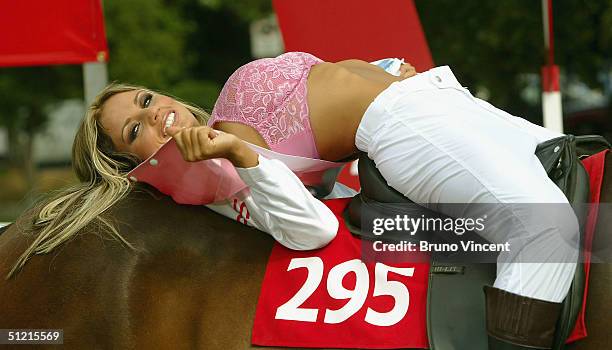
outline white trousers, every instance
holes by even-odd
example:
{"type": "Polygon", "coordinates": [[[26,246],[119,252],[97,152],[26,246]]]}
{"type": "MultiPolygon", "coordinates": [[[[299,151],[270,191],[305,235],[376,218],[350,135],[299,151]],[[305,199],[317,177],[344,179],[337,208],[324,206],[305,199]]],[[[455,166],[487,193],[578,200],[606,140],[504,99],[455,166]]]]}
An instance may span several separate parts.
{"type": "Polygon", "coordinates": [[[467,213],[452,212],[459,206],[445,206],[444,203],[562,203],[562,209],[553,217],[542,217],[527,209],[511,212],[518,224],[514,231],[501,234],[492,230],[486,230],[481,233],[484,238],[495,243],[522,240],[522,249],[511,256],[499,255],[495,287],[528,297],[560,303],[566,295],[572,280],[578,255],[577,244],[579,237],[577,220],[563,193],[549,178],[534,152],[539,143],[562,135],[511,115],[475,97],[458,83],[451,70],[444,65],[405,80],[394,83],[374,100],[365,113],[356,133],[356,146],[373,160],[388,184],[416,203],[423,204],[452,217],[459,217],[467,213]],[[539,255],[537,262],[520,262],[522,254],[539,255]]]}

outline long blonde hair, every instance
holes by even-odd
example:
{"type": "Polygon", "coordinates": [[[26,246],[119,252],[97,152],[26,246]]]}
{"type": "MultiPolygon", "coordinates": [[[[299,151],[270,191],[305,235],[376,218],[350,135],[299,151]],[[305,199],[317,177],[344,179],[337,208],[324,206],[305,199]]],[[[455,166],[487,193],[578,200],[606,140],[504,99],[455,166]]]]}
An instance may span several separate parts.
{"type": "MultiPolygon", "coordinates": [[[[119,93],[142,89],[148,90],[143,87],[116,83],[112,83],[102,90],[88,108],[77,132],[72,146],[72,166],[80,183],[63,190],[38,207],[32,223],[26,230],[36,232],[36,238],[19,258],[6,277],[8,279],[17,274],[31,257],[38,254],[47,254],[76,235],[79,231],[94,221],[106,228],[109,234],[133,250],[134,246],[124,239],[109,220],[100,215],[126,196],[132,188],[132,184],[125,175],[141,161],[132,153],[116,152],[109,136],[105,134],[99,121],[104,103],[113,96],[119,93]]],[[[199,107],[181,101],[176,100],[188,109],[201,124],[205,124],[210,116],[199,107]]]]}

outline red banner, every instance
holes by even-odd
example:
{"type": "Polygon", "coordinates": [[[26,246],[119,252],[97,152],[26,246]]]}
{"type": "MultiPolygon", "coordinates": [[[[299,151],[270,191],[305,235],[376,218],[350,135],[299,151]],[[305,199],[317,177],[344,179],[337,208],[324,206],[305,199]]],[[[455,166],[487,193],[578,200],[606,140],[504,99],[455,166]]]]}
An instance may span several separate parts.
{"type": "Polygon", "coordinates": [[[252,339],[252,344],[267,346],[384,349],[403,348],[428,348],[426,325],[426,310],[429,264],[374,262],[362,261],[362,242],[348,231],[342,218],[342,212],[348,203],[348,199],[325,201],[339,219],[340,225],[337,237],[326,247],[312,251],[293,251],[276,244],[269,259],[255,316],[252,339]]]}
{"type": "Polygon", "coordinates": [[[326,61],[336,61],[355,58],[370,61],[391,57],[404,58],[415,66],[418,72],[433,68],[433,62],[413,0],[389,0],[385,1],[365,0],[311,0],[307,1],[291,0],[272,0],[276,12],[283,37],[286,51],[306,51],[326,61]]]}
{"type": "Polygon", "coordinates": [[[80,64],[85,62],[108,61],[108,51],[104,28],[104,22],[100,0],[58,0],[54,1],[42,0],[0,0],[0,66],[23,66],[65,64],[80,64]]]}

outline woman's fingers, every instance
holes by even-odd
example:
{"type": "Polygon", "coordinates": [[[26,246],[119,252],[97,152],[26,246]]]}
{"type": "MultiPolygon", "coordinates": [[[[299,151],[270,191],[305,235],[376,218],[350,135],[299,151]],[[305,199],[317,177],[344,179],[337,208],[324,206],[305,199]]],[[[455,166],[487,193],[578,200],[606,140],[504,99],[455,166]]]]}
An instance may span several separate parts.
{"type": "Polygon", "coordinates": [[[407,78],[416,75],[416,70],[414,66],[413,66],[409,63],[403,63],[400,67],[400,76],[403,78],[407,78]]]}
{"type": "Polygon", "coordinates": [[[191,128],[187,128],[180,133],[180,137],[182,137],[185,150],[186,158],[184,158],[188,161],[193,161],[194,158],[193,153],[193,147],[191,139],[191,128]]]}
{"type": "Polygon", "coordinates": [[[176,134],[185,129],[185,127],[170,126],[165,130],[166,136],[169,136],[174,137],[176,134]]]}
{"type": "Polygon", "coordinates": [[[187,155],[185,151],[184,138],[183,140],[182,133],[179,131],[172,133],[172,135],[173,137],[176,142],[178,148],[181,153],[182,157],[185,159],[187,159],[187,155]]]}
{"type": "Polygon", "coordinates": [[[210,127],[208,127],[208,136],[210,139],[214,139],[216,137],[224,132],[216,130],[210,127]]]}
{"type": "Polygon", "coordinates": [[[212,129],[207,127],[207,129],[202,129],[198,132],[197,136],[199,145],[200,145],[200,149],[203,157],[209,156],[214,154],[213,145],[212,140],[211,142],[210,132],[212,129]]]}
{"type": "MultiPolygon", "coordinates": [[[[167,134],[173,137],[183,157],[187,161],[196,161],[213,158],[225,157],[231,145],[225,139],[214,143],[213,139],[223,134],[216,131],[208,126],[198,126],[179,129],[177,128],[168,128],[167,134]]],[[[229,138],[228,134],[221,138],[229,138]]]]}
{"type": "Polygon", "coordinates": [[[198,136],[198,128],[192,128],[187,132],[190,134],[189,137],[191,144],[191,157],[192,157],[191,161],[194,161],[202,159],[202,150],[201,150],[199,141],[198,136]]]}
{"type": "Polygon", "coordinates": [[[188,133],[190,128],[181,128],[172,126],[166,129],[166,135],[173,137],[176,142],[178,148],[183,158],[188,161],[191,159],[190,152],[191,145],[189,141],[188,133]]]}

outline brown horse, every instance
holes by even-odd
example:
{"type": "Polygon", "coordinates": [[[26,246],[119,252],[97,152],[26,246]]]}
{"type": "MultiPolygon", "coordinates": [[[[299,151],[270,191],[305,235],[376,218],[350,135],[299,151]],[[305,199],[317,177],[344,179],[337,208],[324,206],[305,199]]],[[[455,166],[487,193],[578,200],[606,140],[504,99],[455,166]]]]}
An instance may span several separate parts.
{"type": "MultiPolygon", "coordinates": [[[[136,190],[104,215],[114,219],[120,233],[138,248],[135,253],[91,225],[55,252],[32,258],[15,278],[0,282],[0,329],[64,329],[64,346],[75,349],[103,348],[114,349],[142,348],[201,349],[256,349],[250,343],[251,329],[258,297],[268,257],[274,242],[270,236],[229,220],[203,207],[178,205],[169,198],[149,190],[136,190]]],[[[568,347],[572,349],[605,349],[612,343],[608,320],[612,312],[612,264],[592,264],[587,313],[588,337],[568,347]]],[[[20,231],[28,217],[27,213],[0,235],[0,275],[4,277],[32,239],[20,231]]],[[[612,154],[607,157],[603,187],[602,202],[612,202],[612,154]]],[[[612,217],[600,217],[595,241],[612,240],[612,235],[602,229],[612,224],[612,217]]]]}

